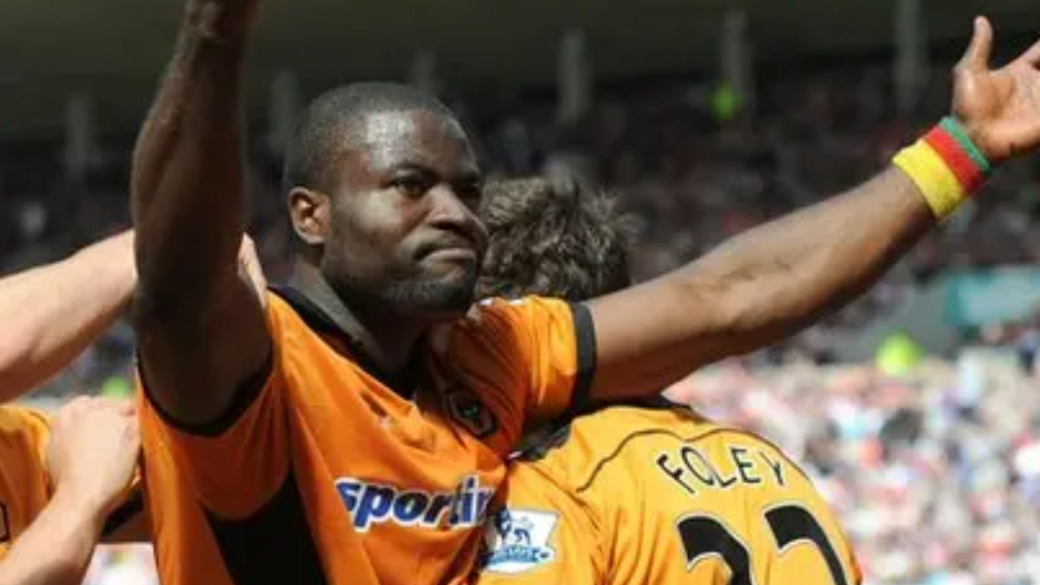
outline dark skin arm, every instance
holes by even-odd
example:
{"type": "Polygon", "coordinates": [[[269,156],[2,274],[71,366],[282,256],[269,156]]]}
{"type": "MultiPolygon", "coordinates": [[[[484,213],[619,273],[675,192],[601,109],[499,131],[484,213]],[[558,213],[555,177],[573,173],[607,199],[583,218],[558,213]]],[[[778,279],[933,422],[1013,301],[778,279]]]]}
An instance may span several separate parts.
{"type": "Polygon", "coordinates": [[[207,423],[227,410],[238,388],[261,370],[272,348],[258,294],[239,268],[238,252],[247,217],[242,142],[242,72],[249,33],[255,19],[257,3],[250,0],[188,0],[186,15],[172,60],[140,135],[134,155],[132,181],[133,218],[136,231],[136,262],[139,280],[134,311],[143,375],[150,393],[162,408],[184,423],[207,423]]]}
{"type": "MultiPolygon", "coordinates": [[[[596,330],[598,366],[592,392],[595,399],[607,401],[657,392],[701,366],[720,359],[758,349],[796,333],[851,300],[872,285],[936,222],[916,186],[900,169],[890,168],[860,187],[744,233],[687,266],[648,283],[590,303],[596,330]]],[[[987,21],[978,18],[971,46],[955,70],[953,112],[990,162],[999,163],[1040,143],[1040,52],[1040,42],[1007,66],[993,71],[988,67],[993,34],[987,21]]]]}
{"type": "Polygon", "coordinates": [[[597,398],[608,399],[626,396],[629,388],[660,389],[680,379],[695,368],[728,356],[745,353],[786,338],[863,293],[936,222],[914,184],[898,169],[889,169],[860,187],[741,234],[684,268],[634,288],[590,303],[596,329],[599,365],[594,388],[597,398]],[[639,314],[640,327],[633,326],[630,315],[639,314]]]}

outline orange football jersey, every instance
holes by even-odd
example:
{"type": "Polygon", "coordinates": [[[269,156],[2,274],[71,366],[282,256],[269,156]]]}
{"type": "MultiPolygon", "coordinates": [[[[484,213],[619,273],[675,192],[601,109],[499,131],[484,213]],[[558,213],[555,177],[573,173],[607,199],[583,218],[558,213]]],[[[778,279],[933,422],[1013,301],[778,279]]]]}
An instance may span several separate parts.
{"type": "Polygon", "coordinates": [[[219,428],[185,428],[162,413],[147,399],[142,408],[146,479],[159,571],[164,585],[248,585],[256,583],[435,584],[453,574],[466,574],[475,559],[486,510],[505,473],[504,460],[528,420],[555,416],[587,395],[593,360],[591,321],[584,307],[543,299],[483,302],[466,318],[429,336],[413,397],[403,397],[383,384],[322,312],[292,290],[269,295],[266,311],[275,354],[266,381],[245,397],[232,418],[219,428]]]}
{"type": "Polygon", "coordinates": [[[0,406],[0,559],[4,556],[15,539],[26,530],[46,505],[51,495],[50,479],[44,464],[49,426],[47,416],[40,412],[15,406],[0,406]]]}
{"type": "MultiPolygon", "coordinates": [[[[2,405],[0,409],[0,560],[4,557],[20,535],[25,532],[47,505],[54,492],[46,464],[46,451],[50,433],[49,417],[43,412],[11,405],[2,405]]],[[[135,479],[128,497],[108,518],[103,528],[102,536],[107,538],[143,511],[143,500],[135,479]]]]}
{"type": "Polygon", "coordinates": [[[800,583],[848,585],[862,580],[851,549],[834,516],[807,477],[772,444],[752,434],[713,423],[684,408],[651,408],[616,406],[577,418],[540,448],[532,449],[511,465],[502,493],[503,505],[491,517],[473,581],[478,585],[516,585],[553,583],[611,585],[650,583],[662,585],[713,584],[781,584],[800,583]]]}

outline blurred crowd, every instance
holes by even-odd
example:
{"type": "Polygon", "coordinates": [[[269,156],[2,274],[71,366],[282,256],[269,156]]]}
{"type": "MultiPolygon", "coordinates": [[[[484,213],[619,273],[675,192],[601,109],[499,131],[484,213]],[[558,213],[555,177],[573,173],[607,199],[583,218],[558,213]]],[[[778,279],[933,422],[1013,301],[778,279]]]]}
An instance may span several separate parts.
{"type": "Polygon", "coordinates": [[[756,430],[780,444],[807,471],[836,510],[855,546],[869,585],[1023,585],[1040,582],[1040,387],[1033,372],[1024,368],[1014,352],[998,348],[965,348],[956,360],[927,360],[897,375],[887,374],[872,365],[823,367],[810,363],[790,363],[772,370],[748,369],[734,361],[686,380],[682,392],[709,415],[756,430]]]}
{"type": "MultiPolygon", "coordinates": [[[[932,235],[865,298],[806,335],[779,348],[718,366],[687,379],[682,390],[711,416],[756,429],[778,442],[806,467],[836,507],[856,545],[870,585],[1015,585],[1040,581],[1040,384],[1016,340],[1037,338],[1034,328],[1019,328],[1014,336],[990,335],[988,345],[889,371],[874,366],[828,365],[828,332],[859,328],[897,305],[908,291],[949,270],[1008,264],[1032,264],[1038,260],[1040,231],[1030,229],[1040,210],[1037,170],[1028,162],[1003,170],[982,196],[932,235]]],[[[917,114],[895,110],[887,67],[869,64],[762,79],[752,102],[724,87],[668,81],[640,84],[599,95],[586,116],[574,123],[558,124],[551,100],[518,99],[490,115],[463,107],[494,170],[504,173],[575,171],[617,192],[642,225],[632,268],[643,279],[680,265],[729,235],[859,183],[881,168],[898,148],[935,121],[947,101],[941,86],[926,90],[917,114]]],[[[127,224],[126,180],[132,136],[107,137],[93,174],[79,181],[64,180],[53,145],[0,146],[0,270],[13,270],[52,259],[127,224]]],[[[290,235],[283,218],[276,155],[256,145],[251,176],[255,219],[251,230],[274,280],[286,274],[290,235]]],[[[82,390],[127,393],[133,339],[128,327],[120,325],[41,395],[46,399],[82,390]]],[[[89,585],[153,583],[148,549],[104,549],[89,585]]]]}

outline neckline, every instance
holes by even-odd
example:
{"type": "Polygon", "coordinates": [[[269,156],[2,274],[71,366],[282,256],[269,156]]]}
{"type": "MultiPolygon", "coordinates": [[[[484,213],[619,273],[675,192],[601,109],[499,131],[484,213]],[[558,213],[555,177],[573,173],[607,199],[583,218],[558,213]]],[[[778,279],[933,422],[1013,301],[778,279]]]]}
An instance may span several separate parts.
{"type": "MultiPolygon", "coordinates": [[[[330,337],[343,346],[360,368],[405,400],[415,399],[422,362],[420,351],[413,350],[407,369],[403,387],[392,383],[393,378],[388,371],[375,361],[355,336],[344,330],[334,321],[330,315],[299,290],[288,285],[270,286],[271,291],[284,300],[303,320],[309,327],[320,334],[330,337]]],[[[425,342],[421,337],[416,346],[425,342]]]]}

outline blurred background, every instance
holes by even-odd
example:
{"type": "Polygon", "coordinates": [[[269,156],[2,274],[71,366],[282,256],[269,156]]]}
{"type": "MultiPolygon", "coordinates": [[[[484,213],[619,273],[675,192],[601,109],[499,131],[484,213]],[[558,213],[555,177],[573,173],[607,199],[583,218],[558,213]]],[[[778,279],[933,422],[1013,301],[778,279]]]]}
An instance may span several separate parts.
{"type": "MultiPolygon", "coordinates": [[[[251,57],[249,104],[253,233],[273,279],[285,273],[289,238],[277,185],[281,155],[297,110],[321,90],[354,79],[398,79],[436,93],[466,119],[490,170],[499,173],[578,172],[617,193],[642,224],[634,271],[643,279],[686,262],[727,236],[859,183],[881,168],[896,150],[947,113],[949,68],[966,44],[975,13],[991,16],[1001,57],[1014,56],[1039,36],[1040,4],[1026,0],[786,0],[490,0],[270,0],[251,57]]],[[[930,237],[862,300],[793,341],[692,375],[679,391],[708,414],[751,427],[776,440],[809,470],[841,516],[859,551],[868,585],[1040,584],[1040,302],[1040,164],[1028,159],[999,171],[983,194],[930,237]]],[[[182,3],[117,0],[4,0],[0,13],[0,268],[5,273],[55,259],[128,225],[127,180],[135,134],[173,44],[182,3]]],[[[85,353],[73,368],[28,400],[49,409],[75,393],[129,394],[133,338],[124,323],[85,353]]],[[[121,547],[99,551],[89,585],[154,583],[149,547],[121,547]]]]}

